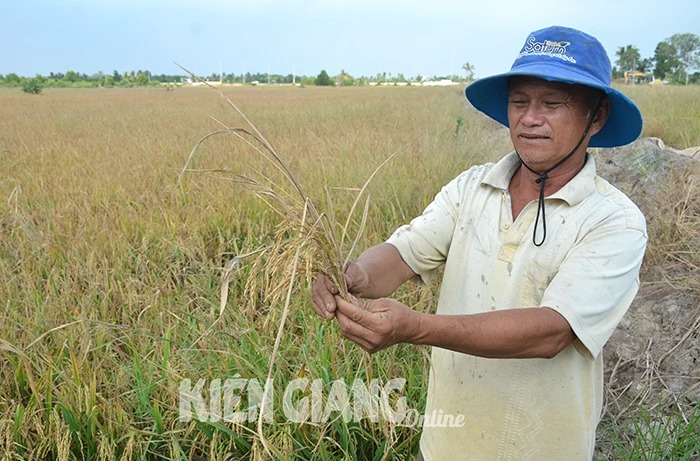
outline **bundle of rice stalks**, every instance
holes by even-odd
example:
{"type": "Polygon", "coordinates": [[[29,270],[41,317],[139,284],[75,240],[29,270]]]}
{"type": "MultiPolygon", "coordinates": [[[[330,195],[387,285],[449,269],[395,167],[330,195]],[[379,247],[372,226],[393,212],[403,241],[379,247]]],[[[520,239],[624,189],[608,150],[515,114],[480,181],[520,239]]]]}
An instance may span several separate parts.
{"type": "MultiPolygon", "coordinates": [[[[230,260],[223,271],[219,320],[226,307],[228,295],[228,286],[235,268],[241,261],[250,259],[251,276],[246,280],[243,296],[251,306],[283,306],[277,330],[275,343],[268,366],[268,380],[272,376],[295,284],[300,280],[309,281],[314,274],[324,274],[338,287],[340,296],[347,300],[348,292],[343,273],[363,231],[366,222],[370,201],[367,187],[377,173],[397,152],[387,158],[370,176],[358,192],[343,224],[337,223],[330,194],[326,188],[328,212],[322,212],[307,194],[285,159],[273,145],[236,105],[222,92],[183,68],[187,72],[217,93],[241,117],[247,127],[231,127],[214,118],[221,128],[202,137],[192,149],[178,179],[178,187],[186,172],[204,172],[217,175],[250,191],[265,203],[269,209],[279,216],[279,223],[273,236],[263,247],[253,249],[230,260]],[[239,172],[226,169],[190,169],[190,163],[201,145],[209,139],[224,135],[231,135],[254,151],[273,170],[269,172],[249,166],[250,172],[239,172]],[[364,196],[364,205],[357,233],[351,240],[350,231],[353,217],[358,211],[364,196]]],[[[263,432],[261,413],[258,423],[258,437],[266,454],[273,458],[280,451],[268,443],[263,432]]]]}
{"type": "MultiPolygon", "coordinates": [[[[369,194],[365,193],[370,182],[378,172],[396,153],[387,158],[373,173],[358,192],[344,224],[336,223],[332,199],[328,196],[329,213],[321,212],[306,193],[286,161],[273,145],[233,102],[217,88],[207,85],[213,90],[245,121],[247,128],[231,127],[216,119],[221,128],[202,137],[192,149],[178,179],[178,188],[186,172],[200,172],[216,174],[249,190],[264,202],[280,219],[274,236],[268,245],[237,256],[230,260],[224,271],[224,287],[230,278],[233,268],[245,259],[253,258],[252,273],[265,275],[264,287],[258,286],[259,281],[253,276],[246,283],[245,293],[253,303],[262,292],[265,296],[263,302],[267,305],[276,305],[281,301],[296,269],[297,264],[291,264],[298,260],[306,277],[316,273],[326,275],[338,288],[342,297],[347,299],[348,295],[343,274],[343,270],[356,246],[365,224],[370,202],[369,194]],[[189,166],[200,146],[210,138],[223,135],[232,135],[251,148],[282,176],[284,182],[280,182],[271,175],[252,167],[250,173],[242,173],[224,169],[190,169],[189,166]],[[351,243],[349,233],[352,218],[355,214],[363,196],[366,196],[359,229],[351,243]]],[[[225,308],[228,290],[222,290],[221,311],[225,308]]]]}

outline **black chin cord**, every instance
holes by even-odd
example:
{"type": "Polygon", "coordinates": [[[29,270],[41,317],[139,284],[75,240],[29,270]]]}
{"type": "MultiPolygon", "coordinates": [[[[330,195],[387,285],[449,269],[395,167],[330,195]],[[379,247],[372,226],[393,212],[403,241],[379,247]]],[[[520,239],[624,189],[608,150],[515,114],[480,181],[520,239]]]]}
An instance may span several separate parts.
{"type": "Polygon", "coordinates": [[[588,124],[582,136],[579,141],[571,152],[552,167],[542,173],[536,171],[529,167],[522,159],[517,151],[515,151],[523,166],[533,173],[540,176],[535,181],[540,187],[537,214],[533,234],[533,244],[538,247],[544,243],[546,236],[545,197],[545,182],[549,178],[548,174],[566,162],[580,147],[587,136],[596,118],[601,105],[605,98],[601,98],[598,102],[592,114],[588,124]],[[541,240],[537,242],[536,237],[539,224],[540,216],[542,216],[543,235],[541,240]]]}

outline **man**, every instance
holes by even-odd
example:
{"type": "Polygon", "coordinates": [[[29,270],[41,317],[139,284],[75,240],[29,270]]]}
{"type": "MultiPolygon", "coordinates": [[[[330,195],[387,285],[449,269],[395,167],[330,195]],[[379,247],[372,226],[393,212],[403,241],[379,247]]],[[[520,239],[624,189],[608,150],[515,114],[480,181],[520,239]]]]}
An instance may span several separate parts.
{"type": "Polygon", "coordinates": [[[591,36],[569,28],[551,27],[530,33],[510,72],[479,80],[466,88],[466,97],[480,111],[509,127],[514,150],[497,163],[473,167],[445,186],[421,215],[395,232],[387,242],[366,250],[345,272],[351,293],[365,301],[344,302],[325,276],[316,277],[313,288],[313,306],[317,313],[329,319],[336,318],[344,335],[371,353],[397,343],[433,345],[426,414],[464,415],[465,427],[424,427],[420,445],[424,460],[590,460],[593,455],[596,428],[602,410],[603,388],[602,347],[630,305],[638,289],[638,276],[647,240],[644,218],[634,203],[596,174],[595,165],[586,148],[625,145],[638,137],[642,126],[641,113],[627,97],[610,87],[611,64],[602,45],[591,36]],[[410,278],[427,283],[438,267],[445,264],[437,314],[422,314],[387,297],[410,278]]]}

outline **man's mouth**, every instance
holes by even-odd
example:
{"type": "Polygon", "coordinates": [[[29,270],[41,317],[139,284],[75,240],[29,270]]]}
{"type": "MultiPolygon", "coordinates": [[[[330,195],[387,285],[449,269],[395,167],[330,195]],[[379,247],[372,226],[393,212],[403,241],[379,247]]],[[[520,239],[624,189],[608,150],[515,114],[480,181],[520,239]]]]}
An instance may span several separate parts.
{"type": "Polygon", "coordinates": [[[533,140],[535,141],[540,140],[544,140],[551,139],[547,136],[537,134],[527,133],[522,133],[518,135],[521,139],[528,140],[533,140]]]}

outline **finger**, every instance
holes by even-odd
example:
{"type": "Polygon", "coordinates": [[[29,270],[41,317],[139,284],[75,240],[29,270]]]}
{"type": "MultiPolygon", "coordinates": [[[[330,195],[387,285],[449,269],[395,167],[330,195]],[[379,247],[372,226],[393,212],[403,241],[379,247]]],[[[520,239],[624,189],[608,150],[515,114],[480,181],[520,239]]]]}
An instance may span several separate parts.
{"type": "Polygon", "coordinates": [[[320,283],[320,274],[316,274],[312,281],[312,306],[316,313],[322,317],[326,317],[326,311],[320,293],[319,285],[320,283]]]}
{"type": "Polygon", "coordinates": [[[362,275],[358,265],[355,263],[351,262],[346,265],[344,269],[344,277],[346,285],[349,291],[353,291],[359,283],[362,275]]]}
{"type": "Polygon", "coordinates": [[[373,332],[361,325],[352,321],[352,319],[346,316],[339,310],[336,313],[336,318],[339,324],[341,332],[343,336],[357,344],[365,350],[372,351],[375,349],[375,345],[369,340],[373,332]]]}
{"type": "Polygon", "coordinates": [[[339,292],[338,288],[332,282],[330,279],[324,276],[323,280],[325,291],[321,294],[323,303],[325,309],[328,314],[327,318],[332,318],[336,309],[336,302],[335,297],[339,292]]]}
{"type": "Polygon", "coordinates": [[[339,292],[338,288],[333,283],[329,278],[324,276],[323,279],[324,282],[327,290],[333,295],[337,295],[339,292]]]}
{"type": "Polygon", "coordinates": [[[337,295],[335,299],[336,300],[337,312],[342,312],[342,314],[353,322],[364,326],[368,324],[370,320],[370,314],[367,309],[367,301],[364,307],[359,300],[352,298],[353,302],[346,301],[337,295]]]}
{"type": "Polygon", "coordinates": [[[321,297],[316,294],[312,296],[312,307],[316,313],[318,315],[324,318],[329,319],[333,317],[333,315],[329,313],[325,306],[325,304],[321,298],[321,297]]]}
{"type": "Polygon", "coordinates": [[[336,306],[333,299],[331,302],[316,294],[312,299],[312,304],[316,312],[321,316],[325,318],[330,320],[335,316],[336,306]]]}
{"type": "Polygon", "coordinates": [[[333,286],[332,282],[325,276],[321,274],[317,274],[312,283],[312,305],[318,314],[328,319],[333,318],[336,307],[336,302],[332,290],[329,290],[329,286],[333,286]]]}
{"type": "Polygon", "coordinates": [[[377,347],[360,337],[355,337],[351,335],[345,335],[344,337],[348,340],[352,342],[362,349],[367,352],[372,353],[376,352],[378,349],[377,347]]]}

